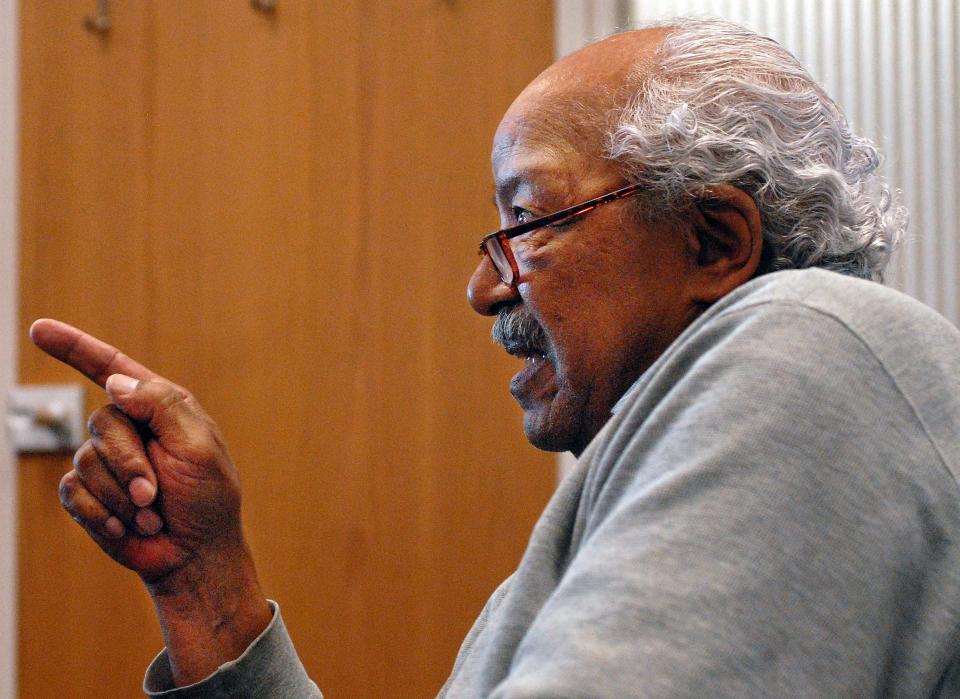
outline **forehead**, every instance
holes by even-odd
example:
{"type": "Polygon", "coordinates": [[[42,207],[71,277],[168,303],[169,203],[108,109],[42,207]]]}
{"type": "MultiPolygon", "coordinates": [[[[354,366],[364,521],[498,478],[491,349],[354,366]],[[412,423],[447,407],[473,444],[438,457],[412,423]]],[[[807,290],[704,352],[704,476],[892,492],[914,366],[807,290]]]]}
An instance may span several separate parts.
{"type": "Polygon", "coordinates": [[[522,188],[555,187],[569,188],[590,173],[605,173],[616,169],[614,164],[602,157],[599,130],[594,133],[565,117],[572,107],[562,102],[529,99],[514,104],[501,123],[495,135],[492,153],[493,172],[498,193],[505,196],[522,188]]]}
{"type": "Polygon", "coordinates": [[[597,152],[602,125],[603,110],[599,108],[601,87],[586,89],[582,81],[569,71],[549,69],[522,92],[510,106],[499,125],[494,138],[493,155],[495,167],[498,158],[515,155],[518,148],[534,148],[550,151],[557,155],[597,152]]]}
{"type": "Polygon", "coordinates": [[[618,105],[623,105],[629,93],[631,78],[646,72],[654,49],[663,38],[662,30],[645,30],[619,34],[591,45],[555,63],[534,80],[513,102],[497,129],[492,150],[492,162],[499,189],[507,187],[522,175],[535,176],[598,172],[606,174],[616,170],[615,164],[604,158],[604,138],[618,105]]]}
{"type": "Polygon", "coordinates": [[[585,172],[591,168],[589,162],[581,156],[568,150],[547,146],[543,147],[520,145],[513,147],[499,149],[494,157],[494,177],[497,197],[505,202],[516,195],[525,195],[537,199],[559,196],[576,190],[578,183],[584,180],[585,172]]]}

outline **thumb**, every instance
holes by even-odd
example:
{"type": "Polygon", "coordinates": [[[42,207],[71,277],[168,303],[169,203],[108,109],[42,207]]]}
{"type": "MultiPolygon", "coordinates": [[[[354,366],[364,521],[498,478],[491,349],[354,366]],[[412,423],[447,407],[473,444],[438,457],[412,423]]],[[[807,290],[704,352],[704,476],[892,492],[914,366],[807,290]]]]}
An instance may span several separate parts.
{"type": "Polygon", "coordinates": [[[124,407],[120,404],[131,394],[136,390],[140,383],[138,380],[126,375],[120,374],[112,374],[106,379],[105,388],[109,396],[118,407],[124,407]]]}
{"type": "Polygon", "coordinates": [[[169,450],[189,459],[209,450],[211,446],[209,425],[187,391],[163,379],[138,380],[122,374],[113,374],[106,380],[105,387],[109,396],[116,406],[134,421],[147,425],[161,444],[169,450]]]}

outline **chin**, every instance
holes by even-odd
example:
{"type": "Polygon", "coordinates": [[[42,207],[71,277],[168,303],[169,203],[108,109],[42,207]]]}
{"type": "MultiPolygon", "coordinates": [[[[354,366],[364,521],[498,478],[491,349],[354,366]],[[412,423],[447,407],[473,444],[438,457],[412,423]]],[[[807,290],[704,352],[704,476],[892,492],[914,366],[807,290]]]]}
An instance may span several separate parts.
{"type": "Polygon", "coordinates": [[[537,411],[528,411],[524,414],[524,429],[525,435],[530,444],[541,450],[553,452],[578,451],[578,430],[574,429],[572,425],[559,424],[537,411]]]}

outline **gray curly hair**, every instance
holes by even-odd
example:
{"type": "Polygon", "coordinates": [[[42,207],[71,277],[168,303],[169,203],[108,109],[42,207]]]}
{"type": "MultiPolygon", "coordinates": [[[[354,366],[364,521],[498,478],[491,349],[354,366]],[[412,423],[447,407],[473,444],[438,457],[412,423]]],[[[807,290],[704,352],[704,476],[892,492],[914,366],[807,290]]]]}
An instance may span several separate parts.
{"type": "Polygon", "coordinates": [[[658,219],[678,211],[710,184],[729,183],[750,194],[759,209],[764,232],[764,255],[759,273],[792,268],[821,267],[882,282],[883,270],[902,233],[906,212],[894,203],[889,188],[879,174],[880,156],[872,142],[853,133],[840,109],[789,52],[773,40],[726,20],[680,18],[657,24],[668,32],[654,59],[653,71],[646,68],[625,107],[616,113],[606,139],[606,157],[617,161],[629,180],[649,183],[659,210],[650,214],[651,207],[638,207],[658,219]]]}

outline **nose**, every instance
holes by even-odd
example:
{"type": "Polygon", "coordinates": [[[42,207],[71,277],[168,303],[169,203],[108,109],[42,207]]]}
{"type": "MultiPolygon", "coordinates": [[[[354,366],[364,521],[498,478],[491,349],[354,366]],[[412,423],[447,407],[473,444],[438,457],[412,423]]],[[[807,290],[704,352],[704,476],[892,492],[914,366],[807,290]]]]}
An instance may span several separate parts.
{"type": "Polygon", "coordinates": [[[468,283],[467,294],[470,305],[477,313],[488,316],[495,315],[503,303],[516,302],[519,298],[517,291],[505,285],[488,257],[484,257],[478,265],[468,283]]]}

